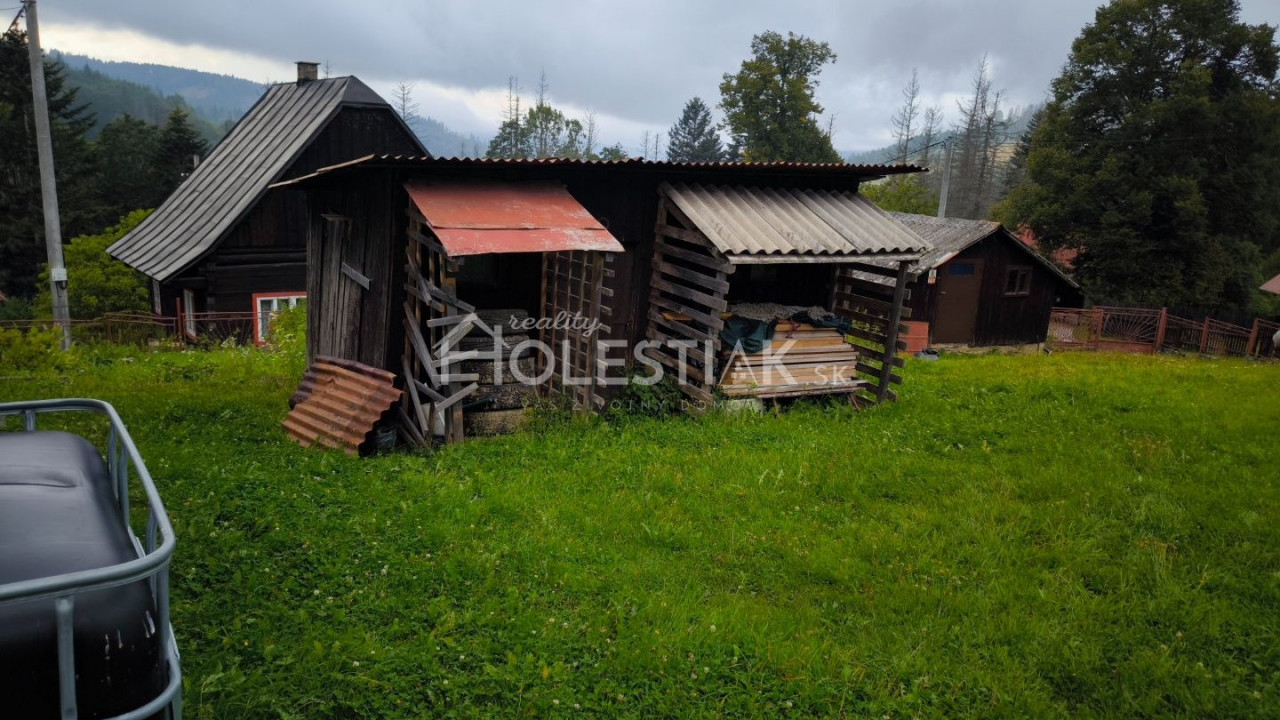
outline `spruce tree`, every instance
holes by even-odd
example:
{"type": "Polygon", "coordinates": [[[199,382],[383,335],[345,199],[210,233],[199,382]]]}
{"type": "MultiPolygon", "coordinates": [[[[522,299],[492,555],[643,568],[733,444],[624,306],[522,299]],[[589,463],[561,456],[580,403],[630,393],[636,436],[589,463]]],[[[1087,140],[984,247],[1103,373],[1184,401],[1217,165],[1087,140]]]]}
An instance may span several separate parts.
{"type": "MultiPolygon", "coordinates": [[[[13,28],[0,37],[0,292],[12,297],[31,297],[36,289],[39,270],[46,257],[40,181],[35,134],[29,60],[25,34],[13,28]]],[[[77,99],[76,89],[67,84],[62,63],[45,60],[45,72],[62,232],[65,238],[99,229],[108,215],[97,195],[94,159],[85,136],[95,120],[77,99]]]]}
{"type": "Polygon", "coordinates": [[[166,190],[160,185],[160,178],[153,163],[159,145],[160,129],[126,113],[105,125],[94,142],[100,168],[98,180],[102,201],[109,208],[122,211],[155,208],[165,198],[166,190]]]}
{"type": "Polygon", "coordinates": [[[719,134],[712,120],[710,110],[700,98],[694,97],[687,102],[678,121],[670,128],[667,152],[667,160],[677,162],[715,162],[723,159],[724,152],[719,134]]]}
{"type": "Polygon", "coordinates": [[[184,107],[177,107],[169,115],[165,125],[160,134],[154,157],[154,165],[158,174],[160,188],[166,195],[174,190],[193,170],[198,159],[203,159],[208,151],[208,144],[191,124],[189,114],[184,107]]]}

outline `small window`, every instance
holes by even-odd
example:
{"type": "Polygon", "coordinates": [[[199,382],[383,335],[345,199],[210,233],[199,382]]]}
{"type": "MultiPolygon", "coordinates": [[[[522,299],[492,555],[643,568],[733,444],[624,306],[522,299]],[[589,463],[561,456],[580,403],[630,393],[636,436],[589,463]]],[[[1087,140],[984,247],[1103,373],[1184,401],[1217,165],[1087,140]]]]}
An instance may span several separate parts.
{"type": "Polygon", "coordinates": [[[1006,277],[1005,296],[1024,296],[1029,294],[1030,289],[1031,269],[1028,267],[1012,267],[1007,270],[1006,277]]]}
{"type": "Polygon", "coordinates": [[[254,335],[256,343],[261,344],[266,342],[271,319],[276,312],[284,309],[296,307],[300,302],[304,302],[306,297],[305,292],[292,292],[264,293],[253,295],[255,311],[254,320],[254,335]]]}
{"type": "Polygon", "coordinates": [[[184,330],[188,338],[193,339],[197,339],[197,328],[195,315],[196,307],[194,291],[190,289],[183,289],[183,322],[184,330]]]}
{"type": "Polygon", "coordinates": [[[952,277],[958,277],[973,276],[975,273],[975,266],[973,263],[958,262],[949,264],[949,275],[952,277]]]}

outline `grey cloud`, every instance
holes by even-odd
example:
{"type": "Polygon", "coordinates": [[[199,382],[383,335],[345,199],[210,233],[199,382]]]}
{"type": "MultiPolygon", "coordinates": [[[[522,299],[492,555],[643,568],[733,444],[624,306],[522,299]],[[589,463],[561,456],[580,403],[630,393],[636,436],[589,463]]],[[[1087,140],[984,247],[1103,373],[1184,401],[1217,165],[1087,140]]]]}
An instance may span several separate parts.
{"type": "MultiPolygon", "coordinates": [[[[927,95],[964,92],[978,59],[987,53],[994,65],[996,86],[1006,88],[1014,105],[1041,101],[1067,55],[1071,41],[1093,16],[1095,3],[1079,0],[906,0],[898,2],[807,0],[776,2],[733,0],[654,0],[641,4],[596,0],[544,2],[512,1],[339,3],[328,1],[180,3],[151,0],[109,4],[90,0],[47,0],[40,5],[47,20],[132,29],[167,40],[248,52],[286,62],[297,59],[329,60],[335,71],[382,79],[418,78],[465,89],[502,88],[509,75],[517,75],[528,92],[545,69],[555,100],[658,128],[671,124],[686,99],[698,94],[714,106],[722,73],[734,71],[748,53],[751,36],[765,30],[794,31],[831,43],[840,60],[823,72],[819,99],[835,117],[840,146],[876,145],[898,101],[896,91],[917,66],[927,95]]],[[[1276,22],[1280,0],[1244,0],[1246,20],[1276,22]]]]}

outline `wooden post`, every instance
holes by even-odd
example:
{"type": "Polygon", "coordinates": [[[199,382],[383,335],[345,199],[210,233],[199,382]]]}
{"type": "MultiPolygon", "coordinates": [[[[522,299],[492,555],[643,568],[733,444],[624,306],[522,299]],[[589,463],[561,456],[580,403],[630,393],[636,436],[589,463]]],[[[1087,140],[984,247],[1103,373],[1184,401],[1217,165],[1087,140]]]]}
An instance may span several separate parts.
{"type": "Polygon", "coordinates": [[[1251,330],[1246,347],[1245,356],[1249,358],[1253,356],[1259,334],[1260,326],[1260,318],[1255,318],[1251,330]]]}
{"type": "Polygon", "coordinates": [[[1201,338],[1199,348],[1199,352],[1202,354],[1206,352],[1209,334],[1210,324],[1210,319],[1207,315],[1203,324],[1201,338]]]}
{"type": "Polygon", "coordinates": [[[1167,307],[1162,307],[1159,314],[1154,343],[1153,348],[1153,354],[1161,351],[1165,337],[1167,325],[1167,307]]]}
{"type": "Polygon", "coordinates": [[[1098,306],[1093,309],[1094,317],[1094,329],[1092,341],[1093,350],[1097,351],[1101,346],[1102,335],[1104,324],[1104,311],[1102,307],[1098,306]]]}
{"type": "Polygon", "coordinates": [[[904,260],[899,262],[893,299],[886,335],[879,386],[877,390],[877,402],[882,402],[888,397],[890,378],[892,374],[894,359],[896,355],[896,345],[909,268],[911,261],[904,260]]]}

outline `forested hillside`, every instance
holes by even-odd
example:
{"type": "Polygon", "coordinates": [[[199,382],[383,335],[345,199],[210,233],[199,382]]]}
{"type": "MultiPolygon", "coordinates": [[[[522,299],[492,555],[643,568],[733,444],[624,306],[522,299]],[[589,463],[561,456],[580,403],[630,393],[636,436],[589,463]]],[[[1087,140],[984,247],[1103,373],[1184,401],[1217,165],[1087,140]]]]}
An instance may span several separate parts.
{"type": "Polygon", "coordinates": [[[189,120],[207,142],[216,143],[234,123],[234,120],[217,120],[192,107],[184,97],[176,94],[162,95],[154,89],[137,83],[110,77],[87,66],[67,63],[64,56],[65,80],[71,86],[77,88],[77,100],[86,106],[87,114],[93,118],[87,135],[91,138],[96,137],[106,125],[124,115],[128,115],[154,126],[162,125],[175,109],[182,108],[191,116],[189,120]]]}
{"type": "Polygon", "coordinates": [[[50,56],[59,58],[71,70],[87,68],[109,77],[143,86],[164,97],[179,96],[200,116],[216,123],[238,120],[259,97],[268,83],[251,81],[233,76],[155,64],[105,61],[81,55],[51,51],[50,56]]]}

